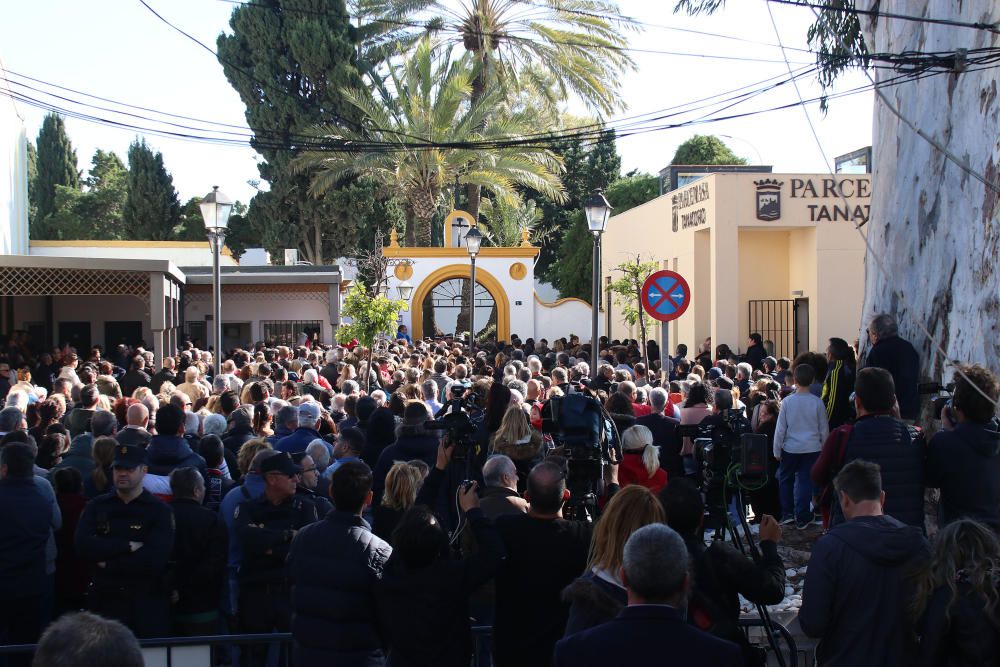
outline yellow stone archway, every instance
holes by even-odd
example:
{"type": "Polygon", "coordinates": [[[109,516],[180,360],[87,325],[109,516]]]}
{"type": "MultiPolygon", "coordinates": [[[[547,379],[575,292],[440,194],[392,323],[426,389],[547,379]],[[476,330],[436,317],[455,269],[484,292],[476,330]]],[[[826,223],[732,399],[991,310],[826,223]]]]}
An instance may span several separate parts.
{"type": "MultiPolygon", "coordinates": [[[[414,339],[424,338],[422,304],[429,293],[438,285],[447,280],[457,278],[469,280],[471,269],[470,264],[453,264],[439,268],[427,276],[416,289],[411,301],[411,334],[414,339]]],[[[497,310],[497,339],[505,341],[510,340],[510,303],[502,284],[489,272],[477,266],[476,281],[488,291],[494,300],[497,310]]]]}

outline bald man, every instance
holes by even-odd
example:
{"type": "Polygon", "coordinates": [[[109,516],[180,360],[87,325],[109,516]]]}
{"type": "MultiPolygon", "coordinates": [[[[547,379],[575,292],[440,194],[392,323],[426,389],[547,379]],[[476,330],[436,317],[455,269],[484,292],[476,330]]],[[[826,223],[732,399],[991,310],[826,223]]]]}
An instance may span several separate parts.
{"type": "Polygon", "coordinates": [[[135,445],[145,449],[148,445],[152,436],[147,429],[149,421],[149,410],[143,403],[135,403],[128,407],[126,415],[126,426],[120,430],[116,436],[117,441],[123,445],[135,445]]]}

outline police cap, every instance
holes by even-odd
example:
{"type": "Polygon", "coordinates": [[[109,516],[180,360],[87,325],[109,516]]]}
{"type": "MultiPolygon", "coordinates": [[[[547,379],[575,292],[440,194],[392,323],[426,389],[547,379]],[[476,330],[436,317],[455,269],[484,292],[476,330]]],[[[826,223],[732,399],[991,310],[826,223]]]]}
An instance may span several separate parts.
{"type": "Polygon", "coordinates": [[[119,445],[115,447],[112,466],[116,468],[135,468],[141,465],[147,465],[147,455],[145,449],[135,445],[119,445]]]}

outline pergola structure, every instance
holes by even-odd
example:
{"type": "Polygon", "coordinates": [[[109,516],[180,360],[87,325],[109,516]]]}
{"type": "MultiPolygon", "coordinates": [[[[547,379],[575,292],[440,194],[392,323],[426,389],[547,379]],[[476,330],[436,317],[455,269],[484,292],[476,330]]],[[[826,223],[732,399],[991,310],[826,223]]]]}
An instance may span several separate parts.
{"type": "MultiPolygon", "coordinates": [[[[182,320],[181,303],[185,277],[171,261],[152,260],[41,256],[35,255],[0,255],[0,297],[3,301],[1,330],[9,331],[14,328],[14,297],[45,297],[44,319],[46,346],[55,340],[52,298],[57,297],[136,297],[144,306],[143,315],[147,314],[152,339],[150,343],[158,365],[162,358],[163,351],[176,349],[182,320]]],[[[122,315],[111,311],[108,315],[122,315]]]]}

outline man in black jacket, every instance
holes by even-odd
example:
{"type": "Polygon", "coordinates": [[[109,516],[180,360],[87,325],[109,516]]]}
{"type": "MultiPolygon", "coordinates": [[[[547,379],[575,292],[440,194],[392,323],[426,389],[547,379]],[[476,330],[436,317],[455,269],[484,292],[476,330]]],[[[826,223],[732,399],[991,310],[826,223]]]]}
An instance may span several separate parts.
{"type": "Polygon", "coordinates": [[[703,537],[704,503],[697,487],[688,479],[672,480],[660,496],[667,518],[667,524],[681,535],[687,546],[695,576],[689,601],[689,620],[698,627],[718,637],[740,644],[747,656],[752,650],[738,624],[740,613],[739,595],[756,604],[769,605],[778,604],[784,599],[785,573],[781,557],[776,550],[782,535],[781,528],[773,517],[764,515],[760,524],[759,543],[761,557],[758,563],[742,554],[725,541],[715,540],[706,549],[703,537]]]}
{"type": "Polygon", "coordinates": [[[605,667],[609,665],[669,665],[673,667],[736,667],[741,664],[739,647],[698,630],[685,622],[684,613],[689,586],[688,558],[682,538],[669,527],[656,523],[637,529],[624,545],[621,578],[627,590],[628,605],[615,619],[567,637],[558,642],[555,649],[555,667],[605,667]]]}
{"type": "Polygon", "coordinates": [[[132,360],[128,371],[119,379],[119,383],[123,396],[130,398],[135,390],[140,387],[148,387],[151,383],[151,378],[145,371],[145,361],[142,355],[136,355],[132,360]]]}
{"type": "MultiPolygon", "coordinates": [[[[821,488],[830,482],[844,464],[856,459],[861,459],[879,464],[881,472],[881,483],[888,496],[885,512],[906,524],[924,529],[924,505],[925,443],[922,433],[891,415],[895,393],[894,385],[890,372],[881,368],[865,368],[858,372],[855,384],[855,408],[858,418],[854,424],[841,426],[829,436],[811,472],[812,482],[821,488]]],[[[830,526],[844,521],[844,516],[834,496],[830,513],[830,526]]]]}
{"type": "Polygon", "coordinates": [[[53,512],[52,504],[35,481],[33,473],[34,455],[30,445],[23,443],[9,443],[0,450],[0,510],[6,518],[0,524],[0,593],[3,601],[0,605],[0,644],[35,643],[41,631],[42,606],[46,577],[46,549],[53,512]]]}
{"type": "Polygon", "coordinates": [[[140,637],[163,637],[169,635],[169,590],[167,578],[168,563],[174,540],[174,527],[170,508],[143,488],[143,480],[146,474],[146,452],[137,446],[121,445],[116,447],[113,468],[114,491],[97,497],[88,503],[79,520],[75,538],[77,553],[80,558],[96,565],[93,581],[88,596],[88,608],[98,614],[122,621],[140,637]]]}
{"type": "Polygon", "coordinates": [[[649,398],[651,413],[637,419],[635,424],[645,426],[650,429],[653,436],[653,444],[660,447],[660,458],[661,466],[667,473],[668,480],[680,479],[684,477],[683,460],[681,454],[682,441],[676,434],[675,430],[678,422],[664,414],[668,399],[668,393],[663,389],[658,387],[651,390],[649,398]]]}
{"type": "Polygon", "coordinates": [[[219,611],[228,547],[228,535],[226,527],[217,513],[203,506],[205,483],[198,471],[192,467],[176,468],[170,475],[170,481],[175,527],[175,540],[172,558],[173,619],[175,632],[185,636],[211,635],[219,631],[219,611]]]}
{"type": "Polygon", "coordinates": [[[526,495],[529,505],[527,514],[499,518],[496,523],[508,555],[499,570],[496,581],[496,617],[494,627],[494,660],[498,667],[533,667],[550,665],[554,644],[563,635],[569,607],[562,599],[561,591],[585,570],[593,525],[582,521],[567,521],[562,518],[562,506],[569,498],[563,467],[550,458],[536,465],[529,474],[526,495]]]}
{"type": "MultiPolygon", "coordinates": [[[[237,507],[234,520],[235,531],[243,550],[243,560],[239,571],[240,589],[239,612],[241,631],[247,633],[289,632],[291,625],[291,609],[288,585],[285,576],[285,563],[293,539],[299,530],[317,520],[315,505],[309,500],[295,495],[300,467],[294,464],[289,454],[282,452],[265,459],[261,464],[261,473],[265,481],[264,494],[259,498],[243,502],[237,507]]],[[[266,664],[268,646],[256,646],[248,650],[250,666],[259,667],[266,664]]]]}
{"type": "Polygon", "coordinates": [[[1000,393],[1000,383],[995,375],[982,366],[962,366],[962,374],[955,374],[955,388],[951,406],[944,409],[941,418],[944,428],[933,436],[929,445],[927,468],[927,486],[941,489],[939,520],[941,525],[962,518],[969,518],[984,522],[1000,535],[1000,423],[996,418],[996,402],[1000,393]]]}
{"type": "Polygon", "coordinates": [[[912,664],[916,658],[915,632],[909,614],[908,580],[929,556],[929,547],[921,531],[882,513],[885,500],[878,464],[856,459],[844,467],[833,482],[847,521],[834,527],[815,544],[809,562],[798,621],[806,636],[821,639],[817,648],[817,664],[825,666],[891,666],[912,664]]]}
{"type": "Polygon", "coordinates": [[[296,664],[374,667],[385,664],[384,643],[378,632],[378,616],[375,599],[375,587],[392,552],[390,545],[374,535],[361,514],[372,502],[372,473],[365,463],[356,460],[344,463],[337,468],[331,479],[331,499],[337,509],[321,520],[301,530],[292,543],[287,562],[288,578],[292,588],[293,621],[292,630],[295,642],[296,664]]]}
{"type": "Polygon", "coordinates": [[[885,369],[891,374],[895,387],[901,417],[912,422],[919,416],[919,356],[911,344],[898,336],[897,323],[892,316],[884,313],[876,316],[871,320],[867,330],[869,341],[872,345],[865,362],[865,367],[877,367],[885,369]]]}
{"type": "Polygon", "coordinates": [[[761,370],[764,358],[769,356],[763,344],[763,340],[761,334],[755,332],[750,334],[748,342],[748,347],[744,355],[744,361],[750,364],[753,370],[761,370]]]}

